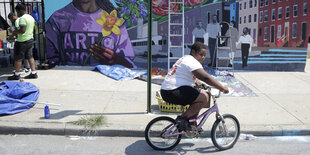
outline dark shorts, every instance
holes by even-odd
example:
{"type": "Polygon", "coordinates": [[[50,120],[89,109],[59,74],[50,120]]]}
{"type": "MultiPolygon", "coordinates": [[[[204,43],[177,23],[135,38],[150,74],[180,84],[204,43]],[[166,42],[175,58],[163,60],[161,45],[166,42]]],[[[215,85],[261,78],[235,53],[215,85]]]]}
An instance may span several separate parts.
{"type": "Polygon", "coordinates": [[[17,61],[22,61],[24,59],[28,59],[33,58],[33,39],[23,42],[15,42],[14,49],[14,60],[17,61]]]}
{"type": "Polygon", "coordinates": [[[190,86],[182,86],[173,90],[165,90],[161,89],[161,95],[164,101],[174,104],[181,105],[190,105],[196,100],[200,93],[200,90],[192,87],[190,86]]]}

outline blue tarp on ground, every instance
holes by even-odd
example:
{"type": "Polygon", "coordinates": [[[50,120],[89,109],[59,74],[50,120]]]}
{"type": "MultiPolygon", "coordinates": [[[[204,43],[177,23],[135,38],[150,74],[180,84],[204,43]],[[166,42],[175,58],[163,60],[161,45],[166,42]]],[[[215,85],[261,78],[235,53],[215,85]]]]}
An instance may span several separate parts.
{"type": "Polygon", "coordinates": [[[125,67],[121,65],[111,65],[113,66],[105,65],[98,65],[94,67],[90,70],[96,71],[97,70],[103,74],[107,76],[116,80],[122,80],[133,79],[142,75],[146,74],[146,72],[145,71],[137,70],[133,70],[125,67]]]}
{"type": "Polygon", "coordinates": [[[5,81],[4,81],[0,83],[0,115],[9,115],[14,114],[25,111],[33,107],[35,103],[33,102],[28,102],[31,101],[37,101],[37,100],[39,96],[39,89],[34,85],[30,83],[26,82],[5,81]]]}

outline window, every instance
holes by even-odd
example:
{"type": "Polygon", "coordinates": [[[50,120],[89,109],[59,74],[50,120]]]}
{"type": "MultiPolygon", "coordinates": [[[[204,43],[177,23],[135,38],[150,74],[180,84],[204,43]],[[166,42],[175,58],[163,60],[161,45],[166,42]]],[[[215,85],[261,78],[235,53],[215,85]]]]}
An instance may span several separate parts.
{"type": "Polygon", "coordinates": [[[271,20],[274,21],[275,19],[275,11],[276,13],[275,9],[272,9],[272,11],[271,20]]]}
{"type": "Polygon", "coordinates": [[[272,0],[272,4],[275,4],[276,2],[276,0],[272,0]]]}
{"type": "Polygon", "coordinates": [[[257,0],[254,0],[254,7],[257,7],[257,0]]]}
{"type": "Polygon", "coordinates": [[[285,17],[288,18],[289,18],[290,12],[290,7],[288,5],[286,8],[286,12],[285,17]]]}
{"type": "Polygon", "coordinates": [[[247,3],[245,1],[244,3],[244,9],[246,9],[246,7],[247,3]]]}
{"type": "Polygon", "coordinates": [[[262,30],[263,29],[259,28],[259,36],[263,35],[262,34],[262,30]]]}
{"type": "Polygon", "coordinates": [[[217,22],[219,22],[220,15],[220,11],[218,9],[216,12],[217,18],[217,22]]]}
{"type": "Polygon", "coordinates": [[[292,26],[292,38],[296,38],[297,36],[297,23],[293,23],[292,26]]]}
{"type": "Polygon", "coordinates": [[[242,4],[240,2],[240,10],[242,10],[242,4]]]}
{"type": "Polygon", "coordinates": [[[260,7],[263,7],[264,5],[264,1],[262,0],[260,0],[260,7]]]}
{"type": "Polygon", "coordinates": [[[278,0],[278,2],[282,2],[282,0],[278,0]]]}
{"type": "Polygon", "coordinates": [[[279,7],[278,10],[278,19],[282,19],[282,7],[279,7]]]}
{"type": "Polygon", "coordinates": [[[263,21],[263,12],[261,10],[260,13],[259,22],[262,23],[263,21]]]}
{"type": "MultiPolygon", "coordinates": [[[[256,40],[256,29],[254,27],[253,32],[253,39],[256,40]]],[[[255,41],[254,42],[255,44],[255,41]]]]}
{"type": "Polygon", "coordinates": [[[265,10],[264,13],[264,22],[267,22],[268,20],[268,10],[265,10]]]}
{"type": "Polygon", "coordinates": [[[249,31],[249,35],[251,35],[251,28],[247,29],[249,30],[248,33],[249,31]]]}
{"type": "Polygon", "coordinates": [[[304,16],[307,15],[307,6],[308,8],[307,3],[304,3],[303,6],[303,14],[304,16]]]}
{"type": "Polygon", "coordinates": [[[278,25],[277,34],[277,38],[281,38],[281,29],[282,29],[281,25],[278,25]]]}
{"type": "Polygon", "coordinates": [[[265,6],[268,6],[269,4],[269,0],[265,0],[265,6]]]}
{"type": "Polygon", "coordinates": [[[239,21],[239,23],[242,24],[242,18],[240,16],[239,21]]]}
{"type": "Polygon", "coordinates": [[[246,16],[244,16],[244,23],[246,23],[246,16]]]}
{"type": "Polygon", "coordinates": [[[210,22],[210,17],[211,19],[210,12],[207,13],[208,21],[208,25],[210,22]]]}
{"type": "Polygon", "coordinates": [[[257,14],[254,14],[254,22],[257,22],[257,14]]]}
{"type": "Polygon", "coordinates": [[[293,8],[293,17],[297,17],[297,16],[298,10],[297,12],[298,8],[298,5],[294,5],[293,8]]]}
{"type": "Polygon", "coordinates": [[[252,8],[253,6],[253,0],[249,0],[249,8],[252,8]]]}
{"type": "Polygon", "coordinates": [[[251,15],[248,15],[248,23],[251,23],[251,15]]]}
{"type": "Polygon", "coordinates": [[[267,40],[268,38],[268,27],[264,27],[264,40],[267,40]]]}

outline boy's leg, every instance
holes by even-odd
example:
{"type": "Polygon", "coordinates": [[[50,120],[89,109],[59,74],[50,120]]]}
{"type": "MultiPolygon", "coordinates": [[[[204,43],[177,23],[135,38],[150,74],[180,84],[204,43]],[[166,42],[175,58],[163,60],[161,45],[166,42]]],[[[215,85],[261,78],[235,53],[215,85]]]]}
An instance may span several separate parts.
{"type": "Polygon", "coordinates": [[[31,69],[31,71],[35,72],[36,71],[35,66],[35,62],[34,58],[29,58],[31,59],[28,59],[29,64],[31,69]]]}
{"type": "Polygon", "coordinates": [[[210,106],[210,102],[209,95],[205,92],[201,91],[199,95],[195,101],[193,103],[182,115],[182,117],[191,118],[196,115],[198,115],[201,109],[204,108],[209,108],[210,106]]]}

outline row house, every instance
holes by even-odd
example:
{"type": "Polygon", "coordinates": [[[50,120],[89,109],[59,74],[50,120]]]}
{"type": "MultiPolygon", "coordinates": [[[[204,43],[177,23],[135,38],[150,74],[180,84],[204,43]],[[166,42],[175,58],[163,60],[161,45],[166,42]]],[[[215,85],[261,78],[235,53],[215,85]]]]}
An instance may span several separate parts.
{"type": "Polygon", "coordinates": [[[258,12],[259,8],[258,4],[258,0],[244,0],[242,1],[238,1],[240,2],[236,4],[239,4],[239,18],[238,22],[239,26],[239,36],[242,35],[243,31],[242,31],[244,27],[248,27],[250,31],[251,32],[249,32],[252,37],[254,41],[254,42],[253,46],[257,46],[258,32],[258,12]]]}
{"type": "Polygon", "coordinates": [[[259,5],[258,43],[258,46],[265,47],[306,47],[308,42],[309,31],[310,27],[309,28],[310,20],[309,10],[310,0],[294,0],[296,1],[288,0],[260,0],[259,5]]]}

